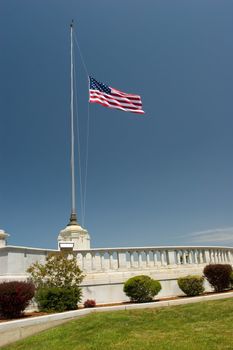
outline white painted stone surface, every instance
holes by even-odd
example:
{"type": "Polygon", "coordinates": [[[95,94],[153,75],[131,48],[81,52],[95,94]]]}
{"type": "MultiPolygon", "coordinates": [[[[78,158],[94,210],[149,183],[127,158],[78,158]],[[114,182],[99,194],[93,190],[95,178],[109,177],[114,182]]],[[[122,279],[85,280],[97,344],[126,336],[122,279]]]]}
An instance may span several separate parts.
{"type": "MultiPolygon", "coordinates": [[[[177,282],[177,278],[192,274],[197,274],[201,275],[205,265],[211,263],[233,263],[233,248],[229,247],[134,247],[136,248],[107,248],[78,250],[73,252],[77,257],[77,262],[86,275],[82,283],[83,293],[83,302],[87,299],[95,299],[97,303],[101,304],[113,303],[127,301],[128,299],[123,292],[123,284],[129,278],[138,275],[144,274],[160,281],[162,285],[162,290],[157,297],[167,297],[181,295],[182,293],[178,287],[177,282]]],[[[37,261],[44,263],[46,256],[51,252],[55,252],[58,250],[50,250],[25,247],[9,246],[0,247],[0,281],[7,280],[23,280],[27,278],[26,269],[33,263],[37,261]]],[[[205,289],[210,290],[208,283],[205,289]]]]}
{"type": "Polygon", "coordinates": [[[58,249],[60,249],[60,243],[66,243],[64,242],[71,243],[72,241],[73,245],[74,243],[73,250],[89,250],[90,248],[90,237],[88,231],[83,228],[79,225],[78,224],[76,225],[67,225],[64,229],[60,231],[58,238],[58,249]]]}
{"type": "Polygon", "coordinates": [[[9,237],[9,233],[8,235],[4,230],[0,230],[0,248],[6,246],[7,244],[7,237],[9,237]]]}

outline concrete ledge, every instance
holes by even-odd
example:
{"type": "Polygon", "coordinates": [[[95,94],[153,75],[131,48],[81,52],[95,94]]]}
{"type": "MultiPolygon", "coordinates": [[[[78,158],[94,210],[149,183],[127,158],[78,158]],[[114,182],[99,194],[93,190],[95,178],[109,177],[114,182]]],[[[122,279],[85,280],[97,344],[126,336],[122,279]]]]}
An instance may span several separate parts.
{"type": "Polygon", "coordinates": [[[229,292],[227,293],[223,293],[193,297],[189,297],[180,299],[170,300],[163,300],[155,302],[138,304],[131,304],[112,306],[100,307],[85,309],[71,311],[60,313],[17,320],[0,323],[0,347],[11,343],[27,337],[71,320],[79,318],[91,313],[96,312],[106,312],[122,310],[144,309],[149,308],[156,308],[172,306],[189,304],[198,302],[222,299],[233,298],[233,292],[229,292]]]}

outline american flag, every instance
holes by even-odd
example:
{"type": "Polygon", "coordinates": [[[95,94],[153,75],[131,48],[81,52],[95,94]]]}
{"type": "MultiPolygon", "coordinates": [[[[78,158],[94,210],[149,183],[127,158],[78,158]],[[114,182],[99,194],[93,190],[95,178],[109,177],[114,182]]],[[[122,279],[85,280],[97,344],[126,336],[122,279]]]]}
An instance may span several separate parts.
{"type": "Polygon", "coordinates": [[[146,113],[142,109],[142,104],[141,97],[138,95],[130,94],[122,92],[102,83],[91,77],[89,77],[90,86],[89,89],[89,103],[98,103],[106,107],[114,108],[122,110],[142,114],[146,113]]]}

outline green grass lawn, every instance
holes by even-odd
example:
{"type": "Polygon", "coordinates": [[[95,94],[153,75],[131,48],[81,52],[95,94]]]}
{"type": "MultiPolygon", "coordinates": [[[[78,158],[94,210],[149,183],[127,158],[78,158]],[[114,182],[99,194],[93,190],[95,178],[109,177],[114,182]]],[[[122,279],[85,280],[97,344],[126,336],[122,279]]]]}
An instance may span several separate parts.
{"type": "Polygon", "coordinates": [[[75,321],[71,321],[63,325],[41,333],[1,349],[44,350],[72,350],[114,350],[118,349],[125,350],[131,349],[136,350],[163,349],[182,350],[233,349],[233,299],[222,300],[157,309],[149,309],[91,314],[75,321]]]}

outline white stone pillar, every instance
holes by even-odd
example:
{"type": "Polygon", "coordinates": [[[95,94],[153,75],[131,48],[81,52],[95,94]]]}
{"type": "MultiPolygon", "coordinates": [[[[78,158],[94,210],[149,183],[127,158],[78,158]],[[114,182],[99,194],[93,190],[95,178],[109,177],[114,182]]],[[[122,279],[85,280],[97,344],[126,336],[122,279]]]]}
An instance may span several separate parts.
{"type": "Polygon", "coordinates": [[[176,265],[177,263],[176,254],[176,250],[168,250],[167,253],[167,264],[170,265],[176,265]]]}
{"type": "Polygon", "coordinates": [[[183,248],[182,253],[182,264],[186,265],[184,264],[188,263],[186,261],[186,252],[183,248]]]}
{"type": "Polygon", "coordinates": [[[166,265],[165,258],[165,252],[163,249],[160,253],[161,257],[161,265],[164,266],[166,265]]]}
{"type": "Polygon", "coordinates": [[[114,261],[113,256],[113,252],[108,252],[109,256],[109,269],[112,270],[113,268],[114,261]]]}
{"type": "Polygon", "coordinates": [[[58,249],[60,250],[63,244],[68,242],[73,243],[73,250],[89,250],[90,248],[90,237],[88,233],[88,231],[83,228],[78,224],[74,224],[70,225],[67,225],[64,229],[60,231],[58,238],[58,249]]]}
{"type": "Polygon", "coordinates": [[[130,267],[133,268],[134,266],[134,253],[131,251],[129,252],[130,256],[130,267]]]}
{"type": "Polygon", "coordinates": [[[142,267],[142,255],[141,251],[138,251],[138,266],[139,268],[142,267]]]}
{"type": "Polygon", "coordinates": [[[203,250],[199,250],[199,263],[202,264],[203,264],[204,261],[203,254],[204,253],[203,250]]]}
{"type": "Polygon", "coordinates": [[[118,252],[118,264],[120,269],[125,269],[127,268],[126,253],[127,252],[118,252]]]}
{"type": "Polygon", "coordinates": [[[159,251],[153,251],[153,256],[154,266],[158,266],[158,254],[157,256],[158,252],[159,251]]]}
{"type": "Polygon", "coordinates": [[[7,244],[7,237],[9,237],[9,233],[8,235],[4,230],[0,230],[0,248],[6,246],[7,244]]]}
{"type": "Polygon", "coordinates": [[[146,266],[149,267],[150,267],[150,251],[145,251],[146,257],[146,266]]]}

